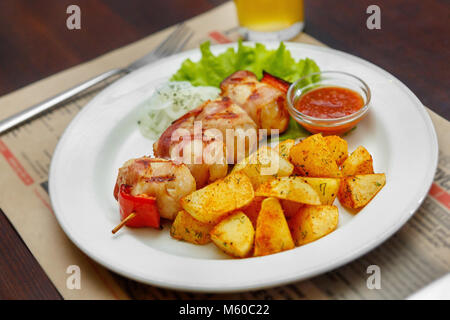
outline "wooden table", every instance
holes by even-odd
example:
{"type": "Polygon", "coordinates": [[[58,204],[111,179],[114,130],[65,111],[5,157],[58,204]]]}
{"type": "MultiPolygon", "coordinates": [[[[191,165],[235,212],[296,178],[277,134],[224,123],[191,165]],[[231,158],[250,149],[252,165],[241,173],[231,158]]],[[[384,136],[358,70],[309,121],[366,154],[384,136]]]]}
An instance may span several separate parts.
{"type": "MultiPolygon", "coordinates": [[[[135,0],[131,1],[113,0],[49,0],[44,6],[42,2],[22,0],[1,0],[0,5],[0,96],[7,93],[139,39],[166,27],[206,11],[226,1],[223,0],[165,0],[135,0]],[[70,32],[66,27],[66,7],[71,4],[79,5],[82,12],[82,29],[70,32]]],[[[359,56],[376,64],[390,72],[410,87],[424,104],[445,118],[450,119],[450,45],[449,41],[450,27],[448,20],[450,13],[450,3],[445,0],[398,0],[394,1],[344,0],[337,1],[323,0],[305,0],[306,32],[331,47],[359,56]],[[366,7],[371,4],[378,4],[381,9],[381,30],[367,30],[366,25],[366,7]]],[[[0,257],[7,257],[0,259],[0,299],[62,299],[59,294],[3,213],[0,212],[0,257]]]]}

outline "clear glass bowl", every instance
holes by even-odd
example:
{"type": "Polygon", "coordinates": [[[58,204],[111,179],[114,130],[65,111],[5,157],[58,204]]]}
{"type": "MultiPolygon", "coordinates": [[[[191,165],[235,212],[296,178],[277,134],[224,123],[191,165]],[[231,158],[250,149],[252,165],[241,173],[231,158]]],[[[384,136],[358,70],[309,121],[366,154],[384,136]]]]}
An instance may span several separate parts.
{"type": "Polygon", "coordinates": [[[363,119],[370,107],[371,92],[367,84],[359,78],[349,73],[338,71],[323,71],[306,76],[301,78],[292,84],[289,89],[287,94],[288,110],[291,116],[301,125],[307,130],[312,133],[322,133],[325,135],[337,135],[345,133],[355,127],[357,123],[363,119]],[[295,105],[299,98],[311,90],[323,87],[340,87],[350,89],[360,94],[363,99],[364,103],[363,107],[354,113],[340,118],[325,119],[313,117],[305,114],[296,109],[295,105]]]}

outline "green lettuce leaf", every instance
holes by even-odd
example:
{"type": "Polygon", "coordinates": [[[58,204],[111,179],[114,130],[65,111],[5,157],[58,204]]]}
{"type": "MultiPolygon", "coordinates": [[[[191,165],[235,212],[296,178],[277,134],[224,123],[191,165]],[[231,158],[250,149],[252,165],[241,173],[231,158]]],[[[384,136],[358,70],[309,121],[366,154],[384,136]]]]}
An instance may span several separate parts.
{"type": "MultiPolygon", "coordinates": [[[[297,61],[292,57],[290,52],[282,41],[277,50],[270,50],[260,43],[256,43],[254,47],[245,45],[239,41],[237,50],[230,48],[223,53],[216,56],[210,51],[210,42],[206,41],[200,45],[200,49],[202,56],[200,60],[195,62],[189,59],[185,60],[179,70],[172,76],[171,81],[188,81],[195,86],[212,86],[219,87],[222,80],[231,74],[239,70],[247,70],[255,73],[260,80],[264,70],[275,76],[287,81],[292,82],[306,75],[321,71],[314,61],[308,58],[297,61]]],[[[309,82],[308,78],[305,83],[309,82]]]]}
{"type": "Polygon", "coordinates": [[[210,49],[210,45],[209,41],[201,44],[200,49],[202,56],[198,62],[194,62],[189,59],[185,60],[179,70],[172,76],[171,81],[188,81],[195,86],[210,86],[219,87],[222,80],[235,71],[236,59],[236,53],[234,49],[230,48],[223,53],[217,56],[213,55],[210,49]]]}
{"type": "Polygon", "coordinates": [[[288,127],[278,138],[279,142],[289,139],[294,139],[307,137],[312,134],[305,129],[291,117],[290,118],[290,119],[288,127]]]}

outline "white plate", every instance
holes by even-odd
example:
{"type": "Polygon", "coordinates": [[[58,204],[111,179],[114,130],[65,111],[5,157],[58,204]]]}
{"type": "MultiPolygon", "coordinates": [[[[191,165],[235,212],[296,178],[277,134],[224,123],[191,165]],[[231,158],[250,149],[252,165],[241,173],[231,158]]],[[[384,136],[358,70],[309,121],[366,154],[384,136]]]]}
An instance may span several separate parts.
{"type": "MultiPolygon", "coordinates": [[[[399,229],[413,214],[425,197],[433,179],[437,164],[438,146],[434,128],[427,113],[421,103],[409,89],[393,76],[372,64],[361,59],[332,49],[300,44],[286,43],[295,58],[309,57],[314,59],[323,70],[339,70],[355,74],[367,82],[372,91],[372,108],[368,115],[347,138],[351,152],[359,145],[365,146],[373,156],[375,172],[386,172],[387,184],[371,203],[354,217],[340,207],[340,221],[337,231],[313,243],[274,255],[245,259],[230,259],[219,251],[213,244],[198,246],[170,239],[167,225],[163,231],[125,228],[114,237],[110,231],[119,221],[118,206],[112,194],[118,168],[129,158],[138,157],[152,152],[152,142],[141,136],[136,123],[139,103],[152,93],[154,86],[167,80],[186,58],[199,59],[199,50],[188,51],[145,67],[121,79],[96,96],[77,116],[67,128],[56,149],[51,163],[49,185],[52,204],[59,222],[66,234],[80,249],[97,262],[122,275],[152,285],[190,291],[223,292],[250,290],[284,284],[314,276],[348,263],[377,246],[399,229]]],[[[218,53],[235,44],[212,47],[213,52],[218,53]]],[[[266,43],[269,48],[276,48],[279,43],[266,43]]]]}
{"type": "Polygon", "coordinates": [[[421,289],[407,298],[409,300],[450,300],[450,274],[446,274],[446,275],[432,282],[432,283],[421,289]]]}

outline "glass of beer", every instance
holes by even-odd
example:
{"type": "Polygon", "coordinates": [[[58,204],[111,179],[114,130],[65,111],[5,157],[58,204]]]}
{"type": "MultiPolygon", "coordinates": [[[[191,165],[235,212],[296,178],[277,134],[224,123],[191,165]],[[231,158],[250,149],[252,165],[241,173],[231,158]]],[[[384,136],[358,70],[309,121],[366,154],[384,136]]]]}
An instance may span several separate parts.
{"type": "Polygon", "coordinates": [[[238,18],[241,28],[241,34],[248,40],[254,41],[287,40],[294,37],[303,30],[304,24],[304,19],[303,0],[234,0],[236,5],[238,18]]]}

